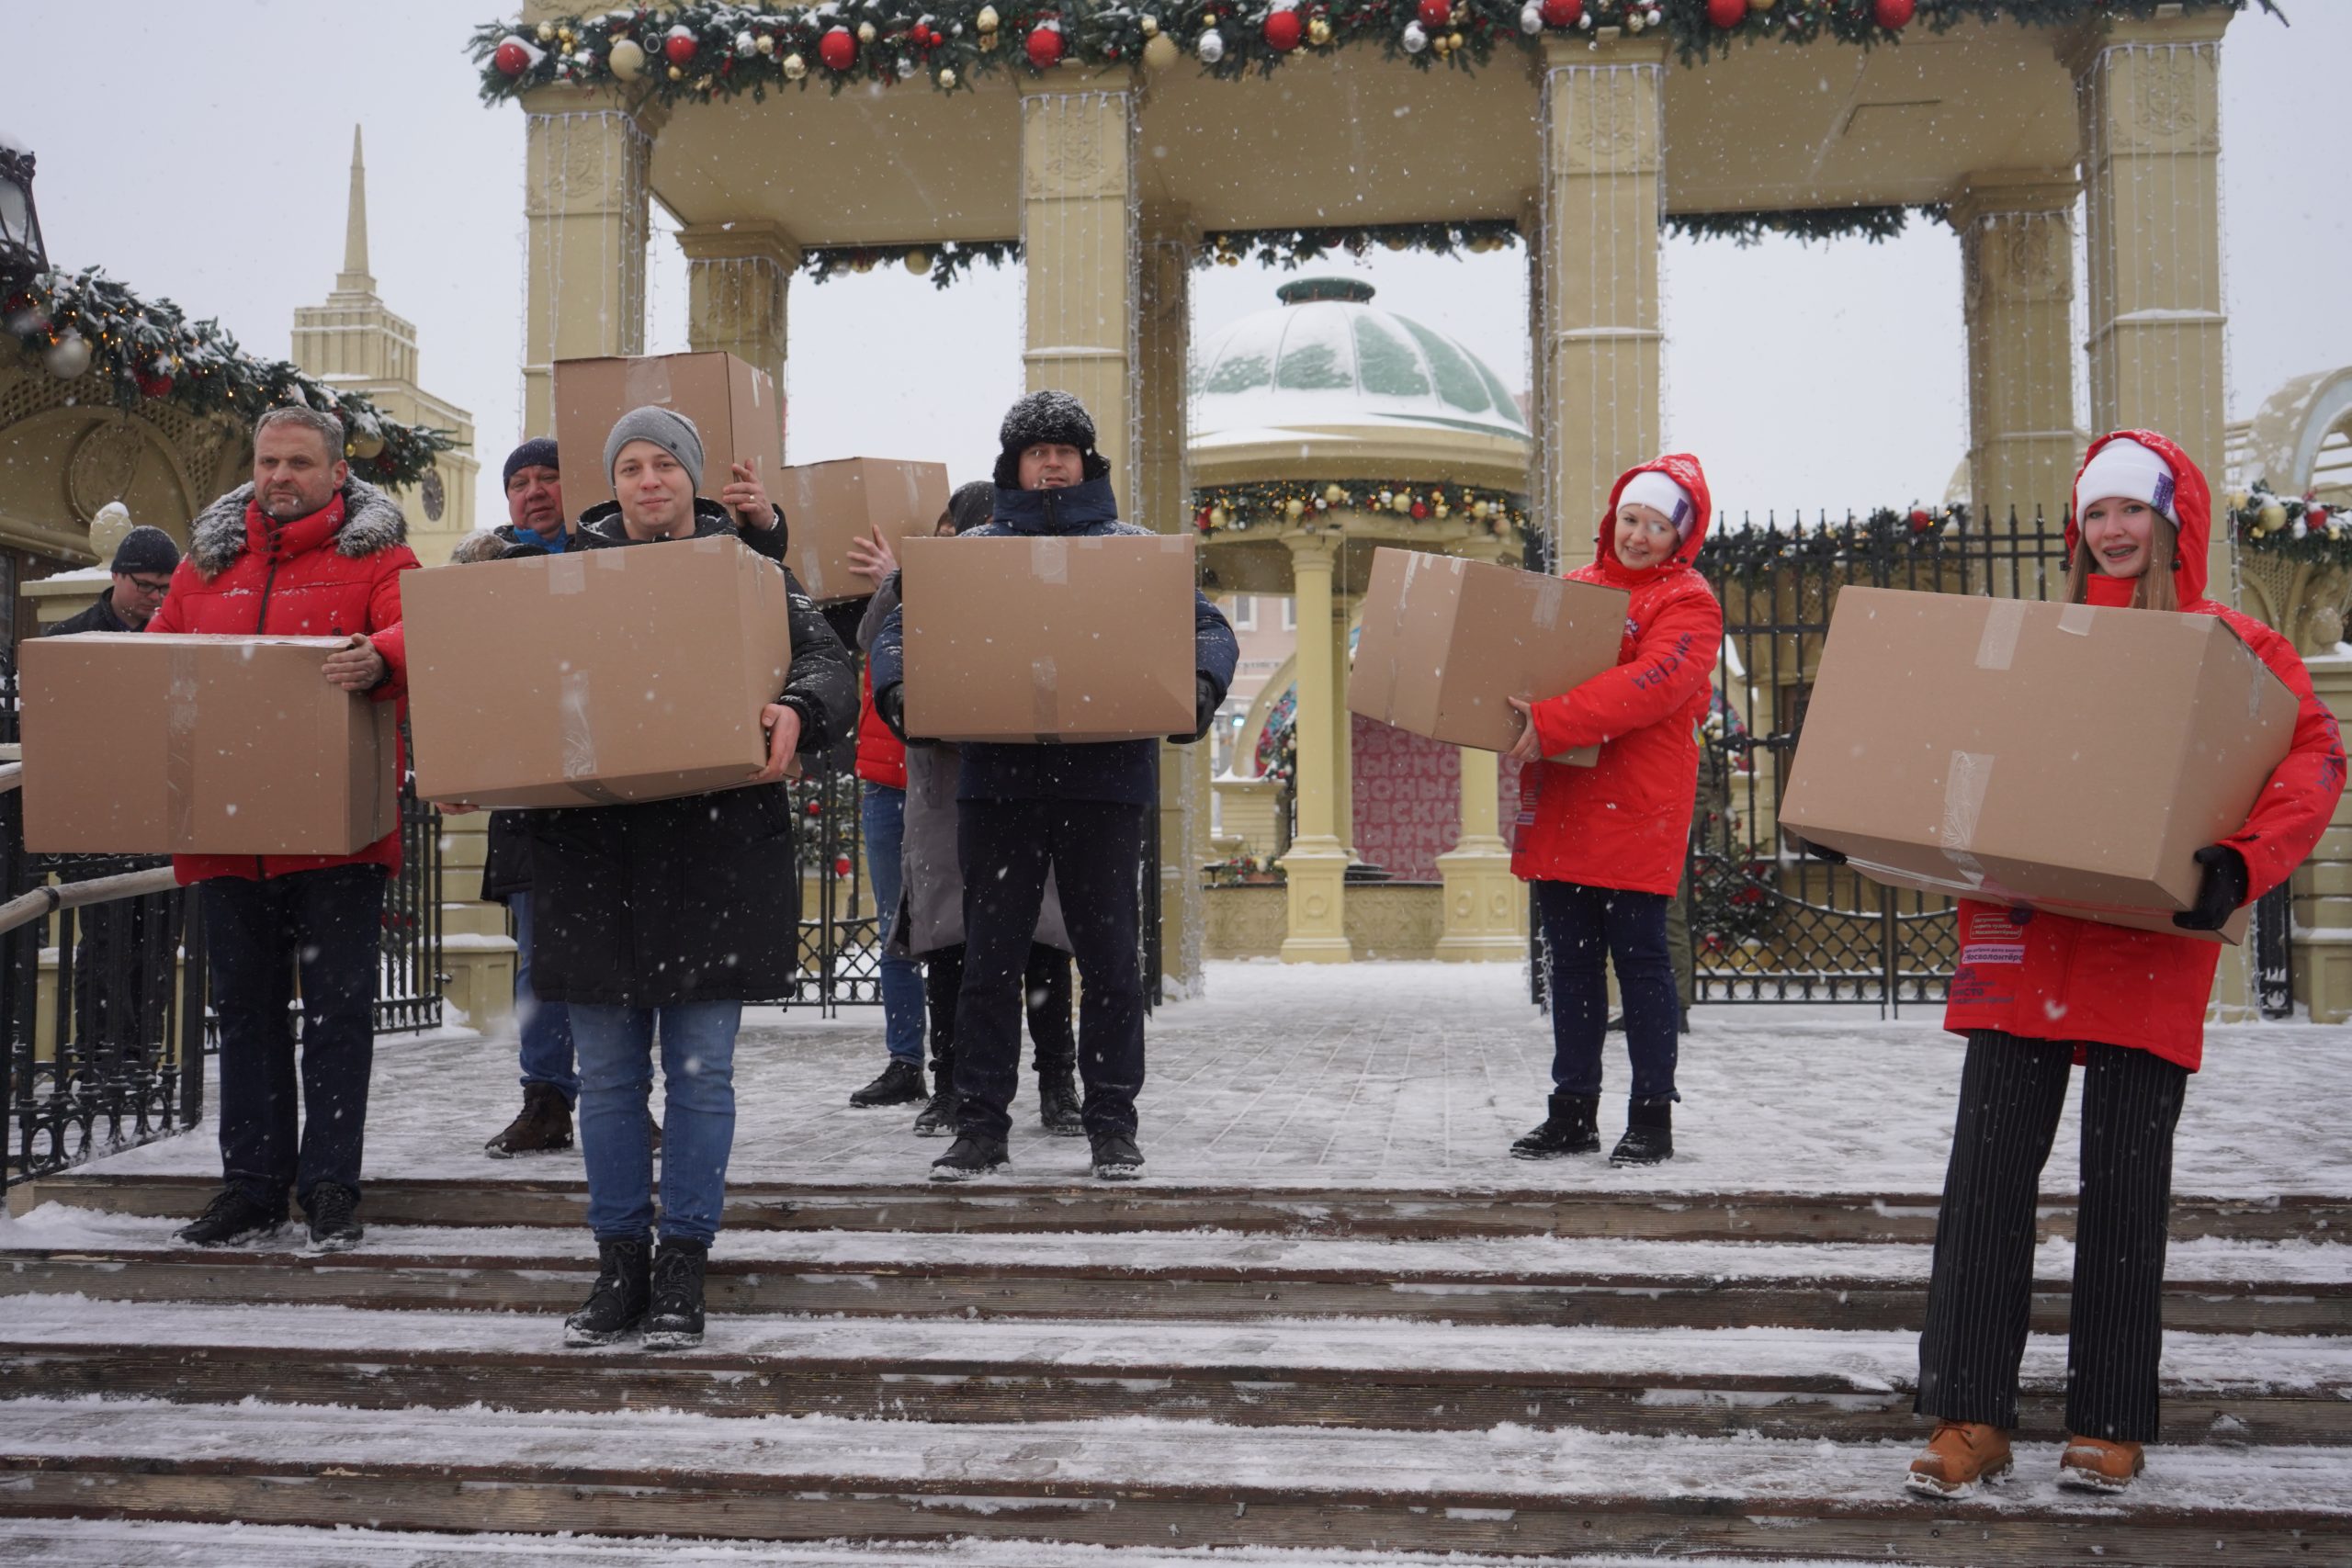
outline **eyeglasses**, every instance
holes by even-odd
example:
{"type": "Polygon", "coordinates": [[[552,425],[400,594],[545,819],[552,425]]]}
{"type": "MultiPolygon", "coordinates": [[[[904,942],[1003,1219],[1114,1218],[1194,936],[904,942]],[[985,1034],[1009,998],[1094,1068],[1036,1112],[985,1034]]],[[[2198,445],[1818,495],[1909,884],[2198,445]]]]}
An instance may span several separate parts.
{"type": "Polygon", "coordinates": [[[167,594],[171,584],[168,578],[160,581],[130,575],[129,580],[132,585],[142,593],[150,596],[160,597],[167,594]]]}

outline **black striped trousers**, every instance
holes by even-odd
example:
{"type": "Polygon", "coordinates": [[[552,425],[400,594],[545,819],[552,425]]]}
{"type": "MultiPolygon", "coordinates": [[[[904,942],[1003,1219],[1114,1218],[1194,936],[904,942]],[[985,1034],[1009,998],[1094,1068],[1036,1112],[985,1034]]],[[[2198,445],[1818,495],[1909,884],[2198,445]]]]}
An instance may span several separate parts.
{"type": "MultiPolygon", "coordinates": [[[[2022,1039],[1995,1031],[1970,1033],[1954,1134],[1936,1235],[1915,1410],[1939,1418],[2016,1427],[2018,1374],[2030,1324],[2039,1183],[2064,1105],[2075,1043],[2022,1039]]],[[[2162,1282],[2167,1239],[2174,1134],[2185,1094],[2188,1071],[2144,1050],[2088,1043],[2082,1119],[2081,1179],[2070,1322],[2066,1424],[2071,1434],[2145,1443],[2157,1436],[2162,1282]]]]}

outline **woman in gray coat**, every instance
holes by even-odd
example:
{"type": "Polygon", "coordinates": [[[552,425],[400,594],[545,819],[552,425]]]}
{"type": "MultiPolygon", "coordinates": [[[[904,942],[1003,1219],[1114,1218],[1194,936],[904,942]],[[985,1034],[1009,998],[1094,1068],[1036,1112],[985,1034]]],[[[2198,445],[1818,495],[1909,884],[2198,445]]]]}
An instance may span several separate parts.
{"type": "MultiPolygon", "coordinates": [[[[952,1136],[956,1129],[957,1100],[954,1088],[956,1010],[964,973],[964,888],[957,851],[957,794],[961,754],[953,743],[917,741],[908,745],[901,903],[889,927],[888,944],[894,953],[923,959],[934,1091],[913,1125],[920,1136],[952,1136]]],[[[1023,979],[1043,1122],[1049,1134],[1074,1137],[1081,1134],[1072,1009],[1072,944],[1064,926],[1058,897],[1049,875],[1043,907],[1023,979]]],[[[882,585],[870,601],[857,635],[861,654],[870,653],[873,638],[900,598],[895,561],[885,540],[861,542],[882,585]]],[[[989,521],[993,502],[993,485],[978,480],[957,489],[934,531],[948,536],[989,521]]]]}

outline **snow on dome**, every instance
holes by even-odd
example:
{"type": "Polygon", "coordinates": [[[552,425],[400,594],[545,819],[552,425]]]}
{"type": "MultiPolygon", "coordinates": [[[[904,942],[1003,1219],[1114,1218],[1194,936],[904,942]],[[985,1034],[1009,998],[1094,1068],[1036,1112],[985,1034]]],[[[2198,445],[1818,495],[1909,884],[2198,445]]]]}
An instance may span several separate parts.
{"type": "Polygon", "coordinates": [[[29,146],[8,132],[6,129],[0,127],[0,152],[22,156],[30,154],[32,150],[29,146]]]}
{"type": "Polygon", "coordinates": [[[1354,278],[1316,277],[1285,284],[1278,291],[1281,306],[1243,318],[1210,337],[1195,359],[1191,427],[1197,437],[1299,427],[1328,431],[1337,427],[1444,429],[1525,443],[1530,437],[1515,401],[1494,372],[1459,342],[1412,319],[1373,306],[1373,287],[1354,278]]]}

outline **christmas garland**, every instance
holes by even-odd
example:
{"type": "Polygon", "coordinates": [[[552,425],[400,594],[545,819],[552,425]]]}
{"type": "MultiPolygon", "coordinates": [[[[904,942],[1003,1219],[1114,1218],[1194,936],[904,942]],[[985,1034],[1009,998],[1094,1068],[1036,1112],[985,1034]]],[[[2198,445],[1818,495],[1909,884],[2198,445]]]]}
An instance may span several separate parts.
{"type": "Polygon", "coordinates": [[[1699,570],[1718,582],[1735,580],[1750,586],[1772,571],[1790,566],[1830,566],[1855,559],[1890,559],[1910,554],[1933,555],[1946,537],[1967,525],[1969,508],[1960,503],[1933,508],[1916,505],[1905,509],[1879,508],[1864,518],[1821,524],[1809,530],[1800,524],[1785,531],[1778,526],[1723,528],[1711,532],[1696,560],[1699,570]]]}
{"type": "Polygon", "coordinates": [[[1877,243],[1902,234],[1912,213],[1935,220],[1946,220],[1949,209],[1941,204],[1924,204],[1917,207],[1872,206],[1781,211],[1668,215],[1661,225],[1668,234],[1699,239],[1729,239],[1741,248],[1752,247],[1773,236],[1788,236],[1804,243],[1857,236],[1877,243]]]}
{"type": "Polygon", "coordinates": [[[880,265],[899,265],[916,276],[928,276],[934,287],[944,289],[982,260],[994,268],[1022,259],[1023,248],[1019,241],[947,242],[933,244],[823,248],[805,252],[801,267],[812,282],[822,283],[843,271],[865,275],[880,265]]]}
{"type": "Polygon", "coordinates": [[[401,423],[383,415],[365,394],[336,389],[286,361],[252,357],[213,320],[190,322],[168,299],[147,302],[93,266],[76,275],[45,272],[0,302],[0,323],[24,352],[62,381],[96,375],[116,405],[128,411],[149,400],[167,401],[195,415],[228,412],[249,426],[273,407],[300,406],[337,415],[347,433],[345,455],[361,476],[378,483],[405,485],[418,482],[433,468],[435,457],[453,445],[450,432],[401,423]]]}
{"type": "Polygon", "coordinates": [[[2352,568],[2352,518],[2317,502],[2314,496],[2283,497],[2275,494],[2265,481],[2256,481],[2250,491],[2229,497],[2228,513],[2235,536],[2250,550],[2294,560],[2352,568]]]}
{"type": "Polygon", "coordinates": [[[1511,220],[1476,220],[1421,223],[1209,231],[1203,234],[1193,265],[1239,265],[1245,259],[1290,269],[1324,260],[1336,252],[1360,258],[1375,248],[1399,252],[1410,250],[1443,255],[1501,250],[1521,243],[1518,224],[1511,220]]]}
{"type": "MultiPolygon", "coordinates": [[[[1939,34],[1971,21],[2052,28],[2091,19],[2154,17],[2165,0],[1006,0],[1006,5],[944,0],[925,10],[919,0],[833,0],[778,13],[717,0],[665,6],[639,6],[543,20],[526,31],[502,21],[478,27],[469,42],[486,103],[555,85],[633,87],[662,102],[712,102],[821,82],[835,91],[854,84],[893,85],[919,77],[951,93],[996,70],[1041,73],[1068,62],[1166,70],[1189,56],[1204,73],[1228,79],[1273,73],[1289,55],[1370,44],[1420,69],[1485,65],[1500,47],[1533,48],[1551,36],[1661,32],[1686,66],[1727,54],[1735,39],[1809,44],[1824,38],[1863,47],[1895,41],[1915,20],[1939,34]]],[[[2277,0],[2174,0],[2185,13],[2260,7],[2279,16],[2277,0]]]]}
{"type": "Polygon", "coordinates": [[[1529,519],[1527,497],[1504,491],[1458,485],[1429,485],[1425,481],[1342,482],[1279,479],[1201,488],[1193,491],[1194,527],[1203,534],[1275,528],[1326,517],[1331,513],[1382,512],[1419,521],[1446,521],[1458,513],[1485,525],[1498,536],[1527,528],[1529,519]]]}

